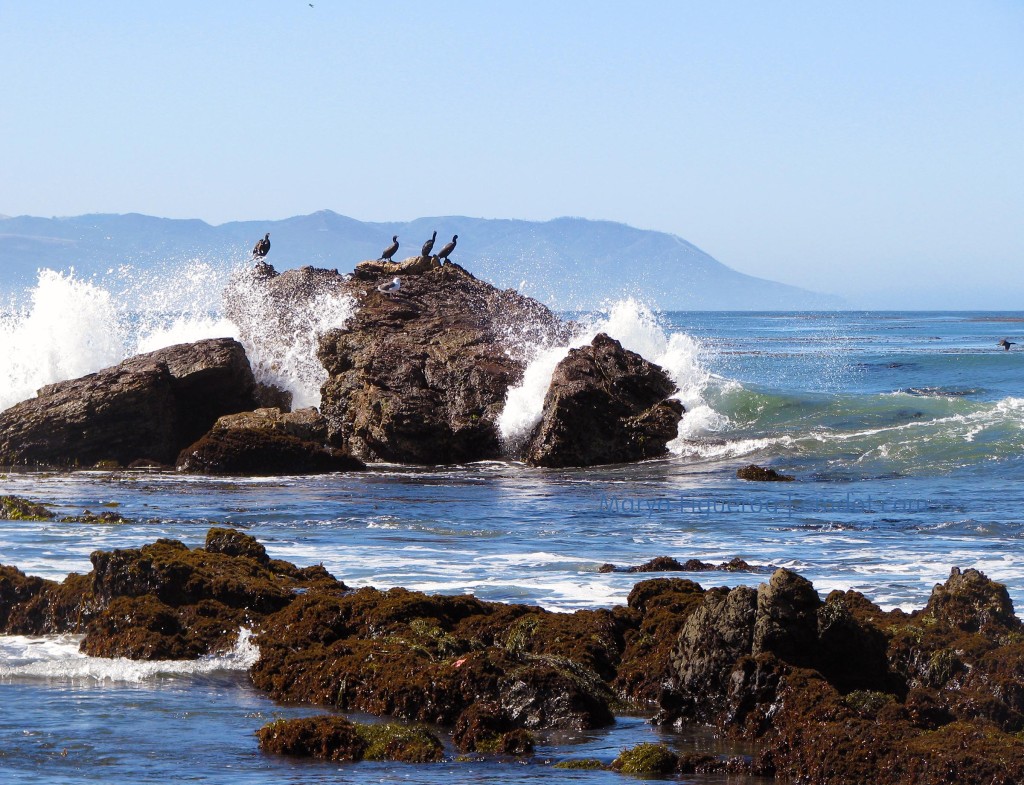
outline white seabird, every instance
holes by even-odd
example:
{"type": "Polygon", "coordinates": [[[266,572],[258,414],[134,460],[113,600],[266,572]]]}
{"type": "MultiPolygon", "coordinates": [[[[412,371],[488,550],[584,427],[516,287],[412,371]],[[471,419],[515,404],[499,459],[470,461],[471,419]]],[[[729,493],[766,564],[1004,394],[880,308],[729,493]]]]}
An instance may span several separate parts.
{"type": "Polygon", "coordinates": [[[390,295],[397,293],[401,287],[400,277],[395,277],[392,281],[378,285],[377,290],[382,293],[390,295]]]}

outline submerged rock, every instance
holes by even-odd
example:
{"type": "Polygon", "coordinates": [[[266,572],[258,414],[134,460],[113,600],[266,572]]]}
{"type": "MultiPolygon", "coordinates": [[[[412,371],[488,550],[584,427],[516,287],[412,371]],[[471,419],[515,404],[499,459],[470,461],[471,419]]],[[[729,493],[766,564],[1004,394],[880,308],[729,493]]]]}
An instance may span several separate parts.
{"type": "Polygon", "coordinates": [[[231,339],[213,339],[171,347],[131,358],[118,365],[81,378],[44,386],[33,399],[26,400],[0,413],[0,464],[86,467],[101,463],[124,466],[140,460],[172,465],[180,450],[201,436],[223,415],[254,408],[256,385],[242,345],[231,339]]]}
{"type": "Polygon", "coordinates": [[[275,407],[221,417],[208,433],[180,453],[176,465],[179,470],[193,473],[251,475],[309,474],[366,469],[364,463],[327,444],[327,421],[314,409],[305,409],[285,414],[275,407]]]}
{"type": "Polygon", "coordinates": [[[754,464],[750,464],[737,470],[736,474],[737,478],[749,481],[762,482],[789,482],[795,480],[794,476],[781,474],[774,469],[759,466],[754,464]]]}
{"type": "Polygon", "coordinates": [[[678,424],[684,412],[681,402],[667,399],[677,388],[665,372],[636,353],[623,349],[619,342],[602,333],[595,337],[589,346],[571,350],[555,369],[545,399],[542,419],[531,436],[526,451],[526,460],[530,465],[551,467],[584,466],[635,461],[665,455],[667,442],[677,436],[678,424]]]}
{"type": "Polygon", "coordinates": [[[15,520],[38,521],[51,520],[56,517],[54,513],[41,505],[20,497],[3,495],[0,498],[0,520],[15,520]]]}
{"type": "Polygon", "coordinates": [[[444,748],[438,737],[426,728],[393,724],[370,724],[354,723],[340,716],[324,715],[290,720],[277,720],[262,727],[256,733],[261,750],[268,753],[302,757],[311,757],[332,761],[383,760],[416,763],[440,762],[444,757],[444,748]]]}

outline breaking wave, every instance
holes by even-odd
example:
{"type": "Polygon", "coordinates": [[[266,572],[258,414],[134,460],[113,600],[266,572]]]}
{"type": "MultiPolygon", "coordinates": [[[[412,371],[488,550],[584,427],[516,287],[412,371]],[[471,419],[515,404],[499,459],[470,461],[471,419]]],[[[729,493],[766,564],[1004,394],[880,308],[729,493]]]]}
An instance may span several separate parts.
{"type": "Polygon", "coordinates": [[[155,273],[139,271],[127,266],[108,270],[105,275],[83,278],[70,271],[41,270],[25,302],[0,313],[0,411],[31,397],[44,385],[98,371],[134,355],[170,346],[210,338],[231,337],[243,342],[259,381],[278,385],[292,392],[295,407],[319,405],[320,387],[327,374],[314,356],[319,336],[329,328],[343,326],[354,308],[349,298],[327,295],[312,300],[291,316],[290,332],[282,333],[278,326],[258,317],[260,292],[250,286],[252,318],[243,326],[223,317],[222,294],[229,282],[245,281],[246,265],[232,268],[194,261],[155,273]]]}
{"type": "Polygon", "coordinates": [[[625,349],[633,351],[663,368],[676,385],[675,397],[683,403],[687,412],[680,424],[679,437],[669,448],[678,453],[684,440],[728,427],[728,418],[710,406],[705,397],[710,388],[736,384],[714,376],[707,371],[701,359],[705,349],[697,340],[684,333],[666,331],[653,311],[637,299],[629,298],[612,303],[605,311],[588,317],[578,324],[569,341],[561,345],[536,345],[530,355],[522,381],[508,392],[506,404],[498,423],[501,436],[507,443],[516,444],[526,438],[541,419],[544,399],[556,366],[574,348],[588,345],[598,333],[605,333],[619,341],[625,349]]]}
{"type": "Polygon", "coordinates": [[[115,658],[92,657],[79,652],[81,636],[71,635],[40,637],[14,636],[0,636],[0,680],[7,681],[26,678],[100,682],[141,683],[162,677],[207,674],[222,671],[245,671],[254,665],[259,656],[259,650],[252,641],[251,630],[241,628],[235,646],[225,654],[205,656],[195,660],[143,661],[115,658]]]}

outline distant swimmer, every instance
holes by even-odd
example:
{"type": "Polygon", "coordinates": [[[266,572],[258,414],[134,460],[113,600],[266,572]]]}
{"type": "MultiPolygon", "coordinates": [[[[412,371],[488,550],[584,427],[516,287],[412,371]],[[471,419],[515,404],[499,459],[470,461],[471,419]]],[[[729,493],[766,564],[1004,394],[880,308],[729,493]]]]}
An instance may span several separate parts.
{"type": "Polygon", "coordinates": [[[441,250],[438,255],[439,259],[445,261],[449,261],[449,256],[455,249],[457,243],[458,235],[454,235],[452,241],[446,244],[441,250]]]}
{"type": "Polygon", "coordinates": [[[1011,346],[1016,344],[1016,342],[1010,342],[1004,338],[997,345],[1001,346],[1005,351],[1009,351],[1011,346]]]}
{"type": "Polygon", "coordinates": [[[431,238],[423,244],[422,249],[421,256],[430,256],[436,239],[437,232],[434,231],[431,238]]]}
{"type": "Polygon", "coordinates": [[[265,258],[269,252],[271,245],[269,238],[269,232],[266,233],[264,238],[257,242],[253,249],[252,253],[254,258],[261,259],[265,258]]]}
{"type": "Polygon", "coordinates": [[[399,248],[398,237],[396,234],[393,238],[392,244],[385,249],[378,260],[381,261],[390,261],[399,248]]]}
{"type": "Polygon", "coordinates": [[[377,291],[387,295],[393,295],[398,293],[401,287],[401,285],[399,277],[395,277],[392,281],[381,284],[377,287],[377,291]]]}

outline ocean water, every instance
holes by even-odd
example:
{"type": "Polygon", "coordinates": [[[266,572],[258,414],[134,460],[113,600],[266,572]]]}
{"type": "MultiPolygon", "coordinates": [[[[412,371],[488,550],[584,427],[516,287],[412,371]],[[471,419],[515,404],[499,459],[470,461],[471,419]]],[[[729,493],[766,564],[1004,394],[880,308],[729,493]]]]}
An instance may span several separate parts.
{"type": "MultiPolygon", "coordinates": [[[[135,522],[123,525],[0,522],[0,561],[52,579],[88,570],[92,550],[138,546],[164,536],[199,545],[210,525],[234,525],[256,536],[273,556],[302,564],[321,563],[350,585],[398,586],[569,610],[622,603],[635,581],[654,576],[598,571],[601,564],[634,565],[660,555],[718,563],[738,556],[755,565],[791,567],[812,580],[820,593],[853,587],[885,607],[919,608],[954,566],[975,567],[1006,584],[1019,611],[1024,608],[1024,485],[1024,351],[1003,352],[995,343],[1024,335],[1024,313],[662,313],[629,299],[579,317],[579,331],[570,345],[527,347],[531,362],[522,386],[510,392],[500,428],[511,445],[535,424],[551,370],[565,352],[603,330],[668,370],[688,411],[668,457],[639,464],[559,471],[532,469],[510,461],[431,468],[380,465],[363,474],[264,478],[203,478],[136,472],[10,473],[0,478],[0,490],[44,502],[61,514],[111,508],[135,522]],[[795,476],[794,483],[755,484],[737,480],[736,469],[753,461],[795,476]]],[[[676,748],[740,752],[701,728],[675,733],[626,716],[606,730],[545,736],[532,762],[451,762],[432,766],[300,763],[260,755],[252,733],[270,718],[315,713],[313,708],[276,705],[249,686],[244,672],[255,654],[247,639],[228,657],[192,663],[134,663],[83,657],[73,637],[32,639],[0,636],[0,691],[7,709],[0,720],[0,780],[44,782],[509,782],[622,782],[618,774],[553,770],[548,762],[567,757],[613,758],[620,748],[656,739],[676,748]]],[[[195,292],[163,291],[151,281],[152,308],[126,305],[129,276],[87,281],[45,272],[32,292],[0,319],[0,406],[9,406],[43,383],[96,370],[136,351],[214,335],[244,335],[262,373],[313,401],[320,381],[305,344],[226,322],[208,293],[223,285],[225,273],[197,266],[195,292]]],[[[353,305],[334,301],[308,314],[309,334],[345,324],[353,305]]],[[[760,583],[766,573],[682,573],[706,586],[760,583]]],[[[725,782],[724,778],[694,776],[693,783],[725,782]]]]}

